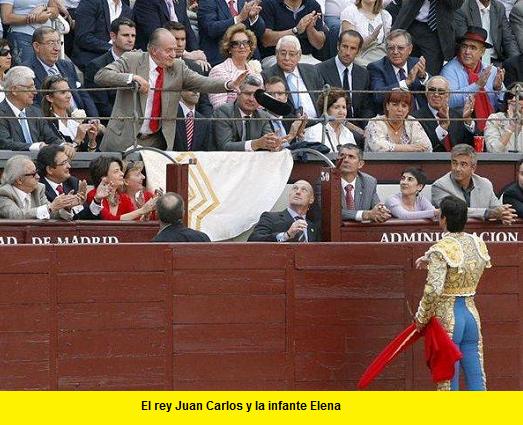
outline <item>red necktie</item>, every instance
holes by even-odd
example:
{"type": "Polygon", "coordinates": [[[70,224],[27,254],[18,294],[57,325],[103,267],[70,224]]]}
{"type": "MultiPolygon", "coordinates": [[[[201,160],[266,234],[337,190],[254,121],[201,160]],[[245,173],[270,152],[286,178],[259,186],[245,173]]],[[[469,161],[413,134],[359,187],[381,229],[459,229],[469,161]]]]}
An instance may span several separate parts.
{"type": "Polygon", "coordinates": [[[185,122],[187,139],[187,150],[190,151],[192,150],[192,143],[194,131],[194,116],[192,111],[189,111],[186,116],[185,122]]]}
{"type": "Polygon", "coordinates": [[[60,184],[56,187],[56,192],[60,195],[64,193],[63,186],[64,185],[60,184]]]}
{"type": "Polygon", "coordinates": [[[345,196],[347,208],[349,210],[353,210],[355,209],[354,200],[353,193],[352,195],[353,186],[352,184],[348,184],[345,188],[346,193],[345,196]]]}
{"type": "Polygon", "coordinates": [[[161,90],[163,87],[164,69],[158,66],[156,70],[158,74],[155,85],[155,90],[153,96],[153,102],[151,112],[151,119],[149,123],[149,127],[152,132],[155,133],[159,130],[160,126],[160,122],[162,111],[161,100],[162,102],[162,94],[161,90]]]}
{"type": "Polygon", "coordinates": [[[239,14],[235,7],[234,2],[234,0],[230,0],[229,2],[228,0],[228,7],[230,12],[233,18],[239,14]]]}

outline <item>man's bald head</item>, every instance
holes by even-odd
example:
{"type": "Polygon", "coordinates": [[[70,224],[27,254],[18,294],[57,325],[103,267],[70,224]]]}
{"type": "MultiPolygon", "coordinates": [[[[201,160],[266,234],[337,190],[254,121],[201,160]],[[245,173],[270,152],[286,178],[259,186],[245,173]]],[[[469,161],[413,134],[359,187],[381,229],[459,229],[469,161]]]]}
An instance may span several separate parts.
{"type": "Polygon", "coordinates": [[[172,192],[167,192],[159,198],[156,202],[157,214],[160,221],[165,224],[176,224],[180,222],[183,218],[184,212],[184,203],[183,199],[179,194],[172,192]]]}

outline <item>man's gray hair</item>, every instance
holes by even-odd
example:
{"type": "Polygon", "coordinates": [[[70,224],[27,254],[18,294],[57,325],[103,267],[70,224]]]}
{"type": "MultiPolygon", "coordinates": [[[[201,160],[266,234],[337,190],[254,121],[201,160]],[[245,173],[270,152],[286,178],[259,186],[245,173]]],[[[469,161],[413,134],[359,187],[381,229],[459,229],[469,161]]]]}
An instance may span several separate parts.
{"type": "Polygon", "coordinates": [[[469,145],[465,144],[461,143],[463,144],[458,144],[453,147],[451,151],[451,159],[455,158],[457,156],[463,155],[468,156],[471,158],[472,162],[473,165],[477,163],[477,154],[473,147],[469,145]]]}
{"type": "Polygon", "coordinates": [[[169,36],[173,37],[170,31],[164,28],[156,28],[151,34],[147,47],[148,50],[159,45],[161,37],[164,36],[169,36]]]}
{"type": "Polygon", "coordinates": [[[35,75],[32,69],[28,67],[24,66],[15,66],[8,71],[5,75],[3,85],[6,90],[12,90],[16,86],[26,85],[30,84],[34,82],[35,75]]]}
{"type": "Polygon", "coordinates": [[[263,82],[259,78],[254,75],[248,75],[245,79],[241,84],[239,88],[240,88],[240,91],[243,91],[245,87],[249,85],[252,86],[260,88],[263,87],[263,82]]]}
{"type": "Polygon", "coordinates": [[[435,75],[437,76],[433,76],[426,82],[425,87],[426,85],[426,92],[431,87],[431,83],[439,80],[445,83],[448,89],[450,88],[450,84],[448,80],[444,77],[440,75],[435,75]]]}
{"type": "Polygon", "coordinates": [[[387,35],[386,40],[386,46],[388,46],[390,41],[396,38],[401,36],[405,37],[409,45],[412,45],[412,38],[409,32],[403,29],[396,29],[394,30],[393,30],[387,35]]]}
{"type": "Polygon", "coordinates": [[[20,155],[14,155],[5,163],[4,170],[1,179],[1,184],[9,184],[13,185],[16,181],[26,173],[26,164],[32,162],[28,156],[20,155]]]}
{"type": "Polygon", "coordinates": [[[301,52],[301,46],[300,42],[296,36],[292,35],[286,35],[279,39],[276,45],[275,50],[278,51],[280,50],[282,45],[285,44],[291,44],[295,47],[298,52],[301,52]]]}

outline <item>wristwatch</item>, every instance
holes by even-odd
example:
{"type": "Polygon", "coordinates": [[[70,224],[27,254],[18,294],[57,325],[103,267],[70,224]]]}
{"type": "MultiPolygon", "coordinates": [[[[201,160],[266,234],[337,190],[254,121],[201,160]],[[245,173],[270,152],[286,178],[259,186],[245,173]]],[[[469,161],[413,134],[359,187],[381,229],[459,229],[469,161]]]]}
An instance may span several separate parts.
{"type": "Polygon", "coordinates": [[[298,35],[298,31],[297,27],[293,27],[292,30],[291,30],[294,35],[298,35]]]}

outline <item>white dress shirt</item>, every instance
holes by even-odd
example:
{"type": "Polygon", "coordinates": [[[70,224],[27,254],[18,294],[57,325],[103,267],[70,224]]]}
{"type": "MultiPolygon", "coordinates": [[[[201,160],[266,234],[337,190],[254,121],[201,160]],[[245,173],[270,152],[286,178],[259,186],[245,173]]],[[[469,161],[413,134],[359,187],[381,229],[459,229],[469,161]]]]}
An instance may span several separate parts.
{"type": "MultiPolygon", "coordinates": [[[[150,88],[147,95],[146,106],[144,114],[145,118],[139,132],[143,135],[147,135],[151,134],[151,130],[149,126],[152,111],[153,101],[155,91],[154,90],[157,78],[159,74],[156,69],[158,65],[154,61],[150,55],[149,58],[149,80],[148,78],[149,88],[150,88]]],[[[159,128],[161,129],[161,120],[159,128]]],[[[164,71],[164,79],[165,77],[165,69],[164,71]]]]}
{"type": "Polygon", "coordinates": [[[113,20],[119,17],[122,11],[122,4],[121,0],[117,0],[117,4],[115,1],[111,0],[107,0],[108,8],[109,6],[110,18],[110,22],[111,22],[115,21],[113,20]]]}
{"type": "MultiPolygon", "coordinates": [[[[15,192],[21,201],[24,211],[26,208],[28,209],[32,207],[31,194],[23,191],[13,186],[15,192]]],[[[43,205],[36,208],[36,219],[49,219],[50,217],[49,210],[47,205],[43,205]]]]}
{"type": "MultiPolygon", "coordinates": [[[[354,201],[355,199],[356,181],[357,177],[350,182],[347,181],[343,178],[341,178],[342,195],[345,199],[346,193],[346,188],[350,183],[352,186],[352,194],[354,201]]],[[[355,221],[363,221],[363,210],[358,210],[355,217],[355,221]]]]}

